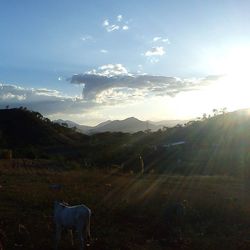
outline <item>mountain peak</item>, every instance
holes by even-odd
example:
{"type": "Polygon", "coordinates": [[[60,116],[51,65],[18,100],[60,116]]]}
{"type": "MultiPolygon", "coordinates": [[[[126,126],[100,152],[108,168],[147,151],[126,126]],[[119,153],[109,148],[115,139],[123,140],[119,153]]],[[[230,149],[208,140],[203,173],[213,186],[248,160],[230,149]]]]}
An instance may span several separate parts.
{"type": "Polygon", "coordinates": [[[123,120],[124,121],[142,121],[134,117],[129,117],[123,120]]]}

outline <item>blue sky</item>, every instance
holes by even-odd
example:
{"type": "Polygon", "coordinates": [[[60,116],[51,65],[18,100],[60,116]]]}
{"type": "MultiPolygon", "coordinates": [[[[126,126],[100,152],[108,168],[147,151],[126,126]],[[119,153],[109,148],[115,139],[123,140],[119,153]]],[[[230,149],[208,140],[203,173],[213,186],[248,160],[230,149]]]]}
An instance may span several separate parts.
{"type": "MultiPolygon", "coordinates": [[[[238,68],[247,64],[250,45],[249,15],[250,1],[200,1],[196,0],[184,1],[151,1],[147,0],[129,1],[101,1],[65,0],[35,1],[1,0],[0,5],[0,73],[0,105],[18,106],[25,105],[32,109],[36,109],[52,119],[57,117],[72,119],[81,123],[95,123],[107,119],[118,119],[130,116],[138,116],[142,119],[164,119],[185,118],[197,115],[200,112],[205,112],[217,105],[227,106],[231,108],[245,107],[248,103],[237,103],[237,99],[242,99],[242,93],[236,98],[231,96],[235,86],[230,86],[230,95],[223,104],[220,98],[210,106],[208,97],[206,103],[197,109],[195,104],[182,113],[178,111],[185,101],[194,98],[198,101],[203,92],[211,94],[211,89],[203,89],[213,86],[213,92],[221,88],[213,85],[216,81],[207,80],[208,76],[214,75],[216,80],[225,83],[218,77],[227,75],[236,67],[236,73],[242,75],[238,68]],[[163,76],[165,79],[157,79],[149,83],[151,76],[163,76]],[[74,82],[72,76],[81,74],[82,78],[78,77],[74,82]],[[147,74],[149,78],[142,80],[140,76],[147,74]],[[228,103],[229,98],[234,98],[234,103],[228,103]],[[129,77],[136,76],[136,81],[132,81],[129,77]],[[45,100],[47,108],[43,109],[45,100]],[[50,90],[45,93],[41,89],[50,90]]],[[[241,76],[241,89],[247,90],[249,79],[241,76]]],[[[226,80],[230,83],[236,78],[235,74],[226,80]]]]}

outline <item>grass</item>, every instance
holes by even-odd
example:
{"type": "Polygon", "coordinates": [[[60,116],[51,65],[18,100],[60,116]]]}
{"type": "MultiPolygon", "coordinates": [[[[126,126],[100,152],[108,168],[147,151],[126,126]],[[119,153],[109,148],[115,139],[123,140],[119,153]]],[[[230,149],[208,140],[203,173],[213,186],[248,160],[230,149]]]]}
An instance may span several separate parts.
{"type": "MultiPolygon", "coordinates": [[[[52,219],[53,200],[64,200],[71,204],[78,204],[83,203],[90,207],[93,213],[91,223],[92,243],[88,249],[113,250],[144,249],[229,249],[250,249],[250,199],[249,194],[250,188],[245,181],[229,177],[209,176],[171,176],[154,174],[142,176],[115,173],[110,171],[96,170],[55,171],[42,169],[26,168],[13,169],[0,166],[0,238],[4,245],[5,249],[26,249],[47,250],[52,249],[54,230],[52,219]],[[174,223],[168,221],[167,208],[174,202],[180,202],[184,200],[188,202],[186,213],[182,220],[174,223]],[[61,184],[62,188],[58,190],[51,189],[51,184],[61,184]]],[[[76,249],[71,247],[69,237],[65,234],[60,244],[60,249],[76,249]]]]}

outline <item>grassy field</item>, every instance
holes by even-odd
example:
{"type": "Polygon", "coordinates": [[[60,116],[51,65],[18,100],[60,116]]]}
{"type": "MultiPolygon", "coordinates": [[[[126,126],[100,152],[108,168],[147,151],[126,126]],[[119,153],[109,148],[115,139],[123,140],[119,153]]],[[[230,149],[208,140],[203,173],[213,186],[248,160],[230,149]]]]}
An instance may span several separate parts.
{"type": "MultiPolygon", "coordinates": [[[[154,174],[142,176],[115,173],[114,171],[95,170],[81,170],[56,172],[51,170],[28,168],[11,169],[2,167],[0,171],[0,237],[5,249],[26,249],[47,250],[52,249],[54,230],[52,219],[53,205],[53,200],[63,200],[71,204],[78,204],[83,203],[90,207],[93,213],[91,224],[92,241],[89,249],[106,249],[110,250],[127,249],[225,249],[250,249],[250,186],[244,181],[228,177],[191,176],[191,177],[158,175],[154,174]],[[186,215],[179,220],[170,220],[167,212],[169,207],[176,202],[181,202],[187,200],[186,215]],[[51,188],[51,184],[59,184],[63,187],[59,191],[51,188]]],[[[65,233],[60,244],[60,249],[72,249],[69,236],[65,233]]]]}

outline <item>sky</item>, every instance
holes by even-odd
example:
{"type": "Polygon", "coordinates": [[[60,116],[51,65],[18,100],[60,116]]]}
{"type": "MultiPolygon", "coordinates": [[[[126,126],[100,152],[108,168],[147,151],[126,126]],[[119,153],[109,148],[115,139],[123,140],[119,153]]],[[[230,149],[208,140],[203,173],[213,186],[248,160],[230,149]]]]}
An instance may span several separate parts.
{"type": "Polygon", "coordinates": [[[133,116],[143,120],[151,120],[192,119],[205,113],[211,113],[214,108],[219,109],[225,107],[230,110],[250,107],[249,89],[250,81],[248,66],[250,62],[250,14],[250,0],[211,0],[207,1],[195,0],[186,1],[182,0],[139,0],[135,1],[99,0],[50,0],[36,1],[0,0],[0,108],[4,108],[8,105],[11,108],[23,106],[36,111],[53,120],[58,119],[72,120],[81,124],[93,125],[106,120],[124,119],[133,116]]]}

